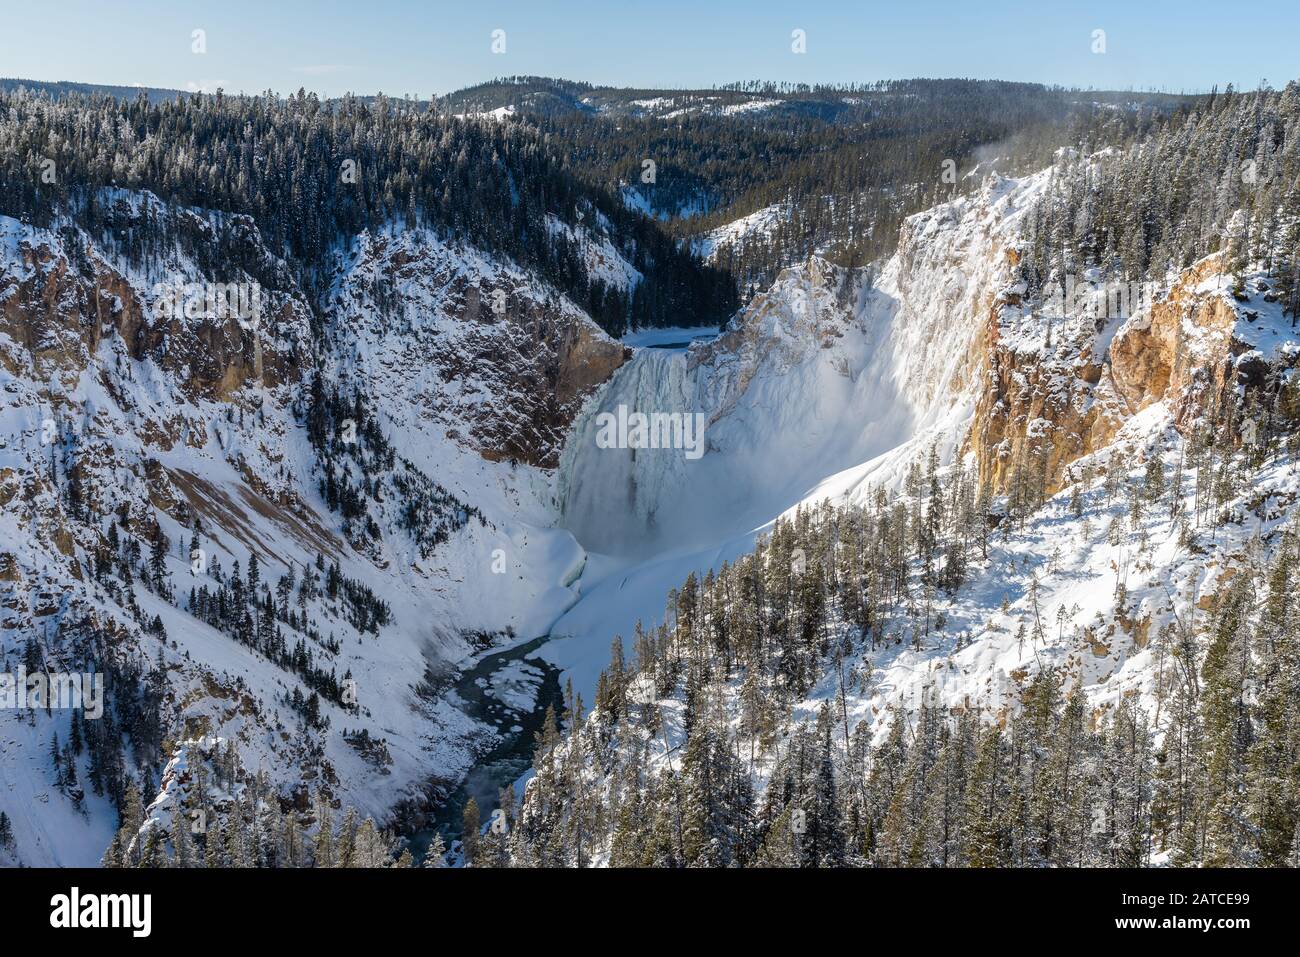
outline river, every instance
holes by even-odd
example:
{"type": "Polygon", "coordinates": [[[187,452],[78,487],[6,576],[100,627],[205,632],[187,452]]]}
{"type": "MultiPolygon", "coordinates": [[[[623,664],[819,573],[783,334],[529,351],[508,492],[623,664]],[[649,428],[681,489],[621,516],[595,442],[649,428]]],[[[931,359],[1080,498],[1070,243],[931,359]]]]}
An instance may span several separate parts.
{"type": "Polygon", "coordinates": [[[430,825],[406,835],[414,859],[421,862],[435,831],[441,834],[448,848],[461,837],[463,809],[472,796],[478,805],[482,821],[487,822],[499,802],[499,789],[512,784],[531,767],[537,732],[542,728],[548,706],[553,705],[558,716],[563,706],[558,670],[546,661],[532,656],[551,636],[545,635],[499,652],[487,654],[459,676],[453,688],[464,713],[496,730],[499,736],[496,746],[481,755],[457,789],[438,807],[430,825]]]}

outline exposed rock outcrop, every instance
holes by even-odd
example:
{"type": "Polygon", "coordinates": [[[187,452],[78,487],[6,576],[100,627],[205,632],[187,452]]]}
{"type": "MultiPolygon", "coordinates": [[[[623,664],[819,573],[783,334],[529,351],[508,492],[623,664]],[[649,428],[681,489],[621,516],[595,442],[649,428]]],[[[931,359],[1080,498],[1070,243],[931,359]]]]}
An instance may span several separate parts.
{"type": "MultiPolygon", "coordinates": [[[[1294,365],[1297,352],[1290,333],[1290,321],[1270,299],[1266,280],[1250,277],[1240,300],[1231,293],[1221,254],[1214,254],[1183,271],[1164,289],[1152,289],[1147,303],[1131,314],[1082,307],[1063,314],[1022,303],[1013,287],[993,304],[987,319],[987,386],[980,396],[968,441],[978,460],[981,479],[997,493],[1006,493],[1018,476],[1033,485],[1037,494],[1051,494],[1069,483],[1069,464],[1107,445],[1130,417],[1157,403],[1165,403],[1180,430],[1188,428],[1210,410],[1224,406],[1229,390],[1241,387],[1246,398],[1255,390],[1276,386],[1275,373],[1294,365]]],[[[1098,280],[1086,287],[1100,304],[1112,291],[1098,280]]]]}
{"type": "Polygon", "coordinates": [[[508,459],[542,467],[555,467],[566,432],[586,397],[624,362],[629,352],[606,335],[576,306],[515,267],[488,258],[472,249],[450,246],[425,233],[413,232],[397,237],[362,235],[349,251],[330,299],[330,334],[340,344],[344,370],[360,382],[392,390],[394,414],[406,416],[404,409],[416,410],[420,419],[406,424],[442,432],[492,461],[508,459]]]}

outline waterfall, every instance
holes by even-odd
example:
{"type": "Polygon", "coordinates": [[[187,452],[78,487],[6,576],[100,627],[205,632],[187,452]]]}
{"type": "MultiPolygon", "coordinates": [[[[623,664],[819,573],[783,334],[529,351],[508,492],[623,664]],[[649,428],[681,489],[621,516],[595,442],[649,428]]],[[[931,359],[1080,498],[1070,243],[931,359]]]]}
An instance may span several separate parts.
{"type": "Polygon", "coordinates": [[[705,410],[696,402],[695,370],[689,370],[687,350],[646,348],[637,350],[593,399],[576,422],[561,458],[558,483],[563,523],[587,549],[614,554],[644,551],[663,538],[674,525],[673,498],[689,483],[700,463],[678,448],[603,448],[598,441],[601,414],[617,415],[621,405],[629,412],[688,414],[705,410]]]}
{"type": "Polygon", "coordinates": [[[897,487],[910,464],[936,445],[941,462],[953,462],[970,423],[985,367],[981,333],[1012,273],[1006,247],[1026,206],[1020,192],[1037,188],[1033,179],[992,185],[984,191],[908,219],[898,246],[870,288],[856,276],[817,258],[783,271],[769,291],[756,297],[718,339],[683,350],[640,348],[589,403],[573,428],[561,458],[558,488],[563,523],[586,548],[603,554],[643,557],[665,551],[706,548],[753,532],[798,503],[824,498],[861,500],[871,489],[897,487]],[[599,417],[620,409],[645,413],[704,413],[707,422],[703,457],[693,461],[679,448],[600,448],[599,417]]]}

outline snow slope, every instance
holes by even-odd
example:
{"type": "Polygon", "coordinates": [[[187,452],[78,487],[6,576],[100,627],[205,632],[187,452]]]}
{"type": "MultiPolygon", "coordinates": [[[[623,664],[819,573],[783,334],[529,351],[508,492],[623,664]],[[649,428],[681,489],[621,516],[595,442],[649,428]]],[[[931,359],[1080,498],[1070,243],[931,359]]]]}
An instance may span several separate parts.
{"type": "Polygon", "coordinates": [[[789,203],[776,203],[711,230],[691,241],[695,254],[709,262],[716,262],[720,252],[729,247],[742,246],[752,237],[765,238],[780,221],[789,217],[789,203]]]}

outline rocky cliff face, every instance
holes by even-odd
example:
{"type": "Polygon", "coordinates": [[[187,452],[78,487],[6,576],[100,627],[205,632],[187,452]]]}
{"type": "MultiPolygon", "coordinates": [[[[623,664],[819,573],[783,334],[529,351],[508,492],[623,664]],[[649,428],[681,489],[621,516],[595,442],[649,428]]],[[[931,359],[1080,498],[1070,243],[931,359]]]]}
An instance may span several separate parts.
{"type": "Polygon", "coordinates": [[[565,433],[585,398],[623,363],[628,353],[600,330],[579,309],[520,270],[469,249],[449,247],[425,232],[411,231],[397,237],[362,235],[342,259],[330,300],[329,333],[340,358],[341,370],[361,383],[384,382],[398,391],[375,390],[394,416],[406,419],[412,410],[424,426],[440,431],[491,460],[512,460],[546,468],[556,466],[565,433]]]}
{"type": "Polygon", "coordinates": [[[241,322],[232,309],[213,316],[164,315],[159,303],[174,285],[209,281],[193,257],[176,252],[152,266],[159,283],[145,271],[130,268],[120,251],[106,248],[69,222],[56,231],[31,228],[6,219],[2,230],[7,253],[0,276],[0,317],[10,341],[22,350],[5,350],[6,367],[15,375],[42,376],[56,372],[79,373],[92,363],[103,345],[114,343],[125,359],[153,361],[169,371],[181,372],[180,385],[186,397],[225,400],[250,382],[269,389],[298,379],[300,363],[307,359],[309,309],[283,264],[272,260],[252,222],[245,217],[229,217],[216,226],[190,211],[169,209],[150,195],[111,194],[106,203],[119,231],[156,229],[168,235],[187,231],[199,243],[236,261],[264,265],[254,274],[228,263],[222,270],[223,282],[260,286],[258,315],[241,322]]]}
{"type": "MultiPolygon", "coordinates": [[[[1133,308],[1124,307],[1115,286],[1095,281],[1080,284],[1092,305],[1077,304],[1070,312],[1023,301],[1014,283],[995,300],[987,315],[987,386],[981,394],[967,440],[978,461],[981,479],[1000,495],[1019,480],[1035,485],[1037,493],[1050,495],[1069,483],[1068,465],[1109,445],[1128,420],[1157,403],[1164,403],[1178,428],[1185,430],[1229,400],[1228,391],[1240,387],[1247,403],[1257,390],[1277,387],[1277,374],[1295,364],[1296,344],[1266,280],[1257,275],[1246,278],[1243,291],[1234,295],[1221,256],[1216,253],[1180,273],[1165,288],[1145,287],[1141,296],[1121,291],[1133,308]]],[[[1237,434],[1223,437],[1235,444],[1237,434]]]]}
{"type": "Polygon", "coordinates": [[[1268,279],[1256,273],[1242,278],[1241,289],[1234,292],[1232,278],[1224,275],[1224,256],[1216,253],[1183,272],[1173,284],[1167,296],[1154,303],[1145,315],[1138,315],[1121,327],[1110,348],[1112,382],[1130,414],[1156,401],[1168,401],[1180,426],[1190,423],[1210,405],[1223,403],[1225,390],[1241,386],[1246,396],[1275,383],[1277,374],[1294,366],[1297,349],[1292,318],[1284,316],[1268,279]]]}

